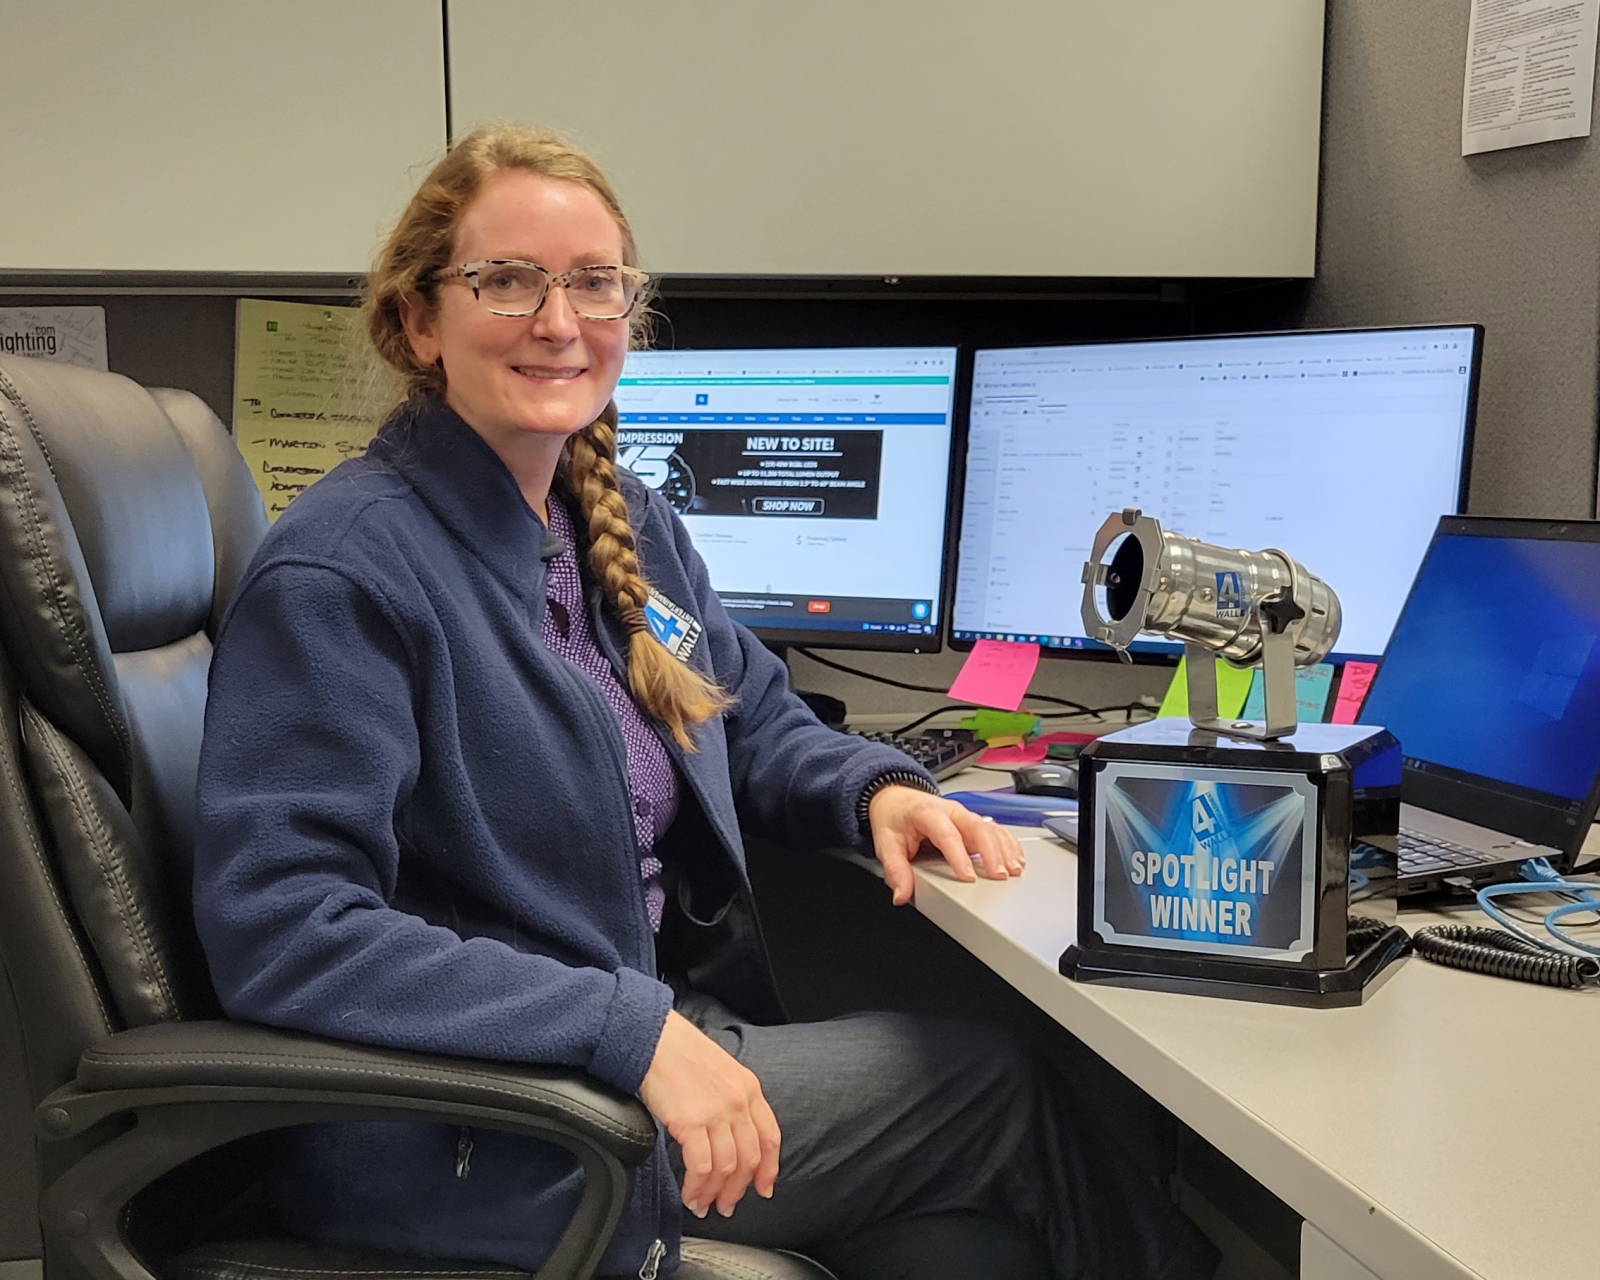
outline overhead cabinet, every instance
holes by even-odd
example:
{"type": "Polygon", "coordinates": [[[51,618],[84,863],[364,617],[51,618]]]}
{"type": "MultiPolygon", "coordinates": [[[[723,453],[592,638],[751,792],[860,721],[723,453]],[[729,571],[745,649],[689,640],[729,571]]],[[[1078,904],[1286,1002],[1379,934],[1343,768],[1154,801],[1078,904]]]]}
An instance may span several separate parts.
{"type": "Polygon", "coordinates": [[[1277,277],[1310,275],[1314,261],[1324,0],[782,0],[275,0],[270,4],[0,0],[0,107],[8,198],[0,204],[0,271],[358,273],[445,139],[447,115],[458,136],[478,120],[502,119],[553,126],[594,153],[619,187],[650,270],[696,276],[1277,277]]]}
{"type": "Polygon", "coordinates": [[[139,4],[85,0],[0,0],[0,119],[4,119],[5,200],[0,202],[0,271],[355,273],[367,270],[381,230],[398,215],[422,167],[441,154],[445,143],[443,32],[440,0],[274,0],[270,3],[219,3],[215,0],[149,0],[139,4]]]}
{"type": "Polygon", "coordinates": [[[1314,261],[1324,8],[1322,0],[788,0],[778,3],[726,0],[450,0],[449,15],[455,129],[486,118],[535,121],[561,129],[595,153],[621,190],[649,268],[687,274],[1158,277],[1278,277],[1311,275],[1314,261]]]}

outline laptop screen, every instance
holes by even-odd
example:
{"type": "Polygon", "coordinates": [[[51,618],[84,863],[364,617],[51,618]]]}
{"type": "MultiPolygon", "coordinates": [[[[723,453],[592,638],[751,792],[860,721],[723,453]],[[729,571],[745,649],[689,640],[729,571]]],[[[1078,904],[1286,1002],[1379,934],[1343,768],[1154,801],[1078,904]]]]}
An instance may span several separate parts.
{"type": "MultiPolygon", "coordinates": [[[[1361,714],[1362,723],[1385,726],[1399,739],[1410,775],[1434,775],[1425,807],[1451,813],[1450,784],[1558,810],[1569,817],[1583,812],[1600,770],[1600,525],[1446,517],[1441,523],[1398,622],[1361,714]]],[[[1514,823],[1485,822],[1477,804],[1456,815],[1523,836],[1514,823]]],[[[1550,844],[1548,828],[1542,823],[1525,836],[1550,844]]]]}

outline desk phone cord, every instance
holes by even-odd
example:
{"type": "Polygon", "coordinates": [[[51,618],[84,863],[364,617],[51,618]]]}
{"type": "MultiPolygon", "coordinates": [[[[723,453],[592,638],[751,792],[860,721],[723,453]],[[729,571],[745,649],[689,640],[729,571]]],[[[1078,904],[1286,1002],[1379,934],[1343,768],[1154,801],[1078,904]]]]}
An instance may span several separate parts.
{"type": "Polygon", "coordinates": [[[1519,868],[1524,881],[1485,886],[1475,893],[1480,908],[1499,928],[1452,923],[1418,928],[1411,941],[1418,954],[1436,963],[1494,976],[1568,989],[1600,984],[1600,948],[1573,937],[1559,922],[1573,914],[1600,913],[1600,897],[1594,892],[1596,885],[1564,880],[1544,858],[1527,859],[1519,868]],[[1546,913],[1542,923],[1551,939],[1539,937],[1499,907],[1495,899],[1533,892],[1553,892],[1569,899],[1546,913]]]}

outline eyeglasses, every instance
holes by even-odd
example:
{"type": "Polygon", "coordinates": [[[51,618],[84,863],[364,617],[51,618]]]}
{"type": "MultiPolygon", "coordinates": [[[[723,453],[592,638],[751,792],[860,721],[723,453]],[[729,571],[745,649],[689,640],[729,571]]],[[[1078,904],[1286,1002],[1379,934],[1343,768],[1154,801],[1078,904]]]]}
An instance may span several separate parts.
{"type": "Polygon", "coordinates": [[[539,312],[553,286],[564,287],[573,310],[581,318],[596,320],[625,319],[638,306],[649,278],[647,273],[629,266],[600,264],[579,267],[555,276],[534,262],[518,260],[481,260],[437,271],[434,278],[440,281],[460,276],[470,282],[477,302],[494,316],[529,317],[539,312]]]}

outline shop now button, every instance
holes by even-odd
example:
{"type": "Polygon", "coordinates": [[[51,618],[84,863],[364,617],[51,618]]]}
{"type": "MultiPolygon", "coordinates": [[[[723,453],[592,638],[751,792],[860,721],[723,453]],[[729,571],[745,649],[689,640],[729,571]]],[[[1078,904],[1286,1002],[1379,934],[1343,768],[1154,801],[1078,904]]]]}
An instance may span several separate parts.
{"type": "Polygon", "coordinates": [[[757,514],[809,515],[822,515],[824,510],[824,500],[820,498],[756,498],[751,501],[752,511],[757,514]]]}

